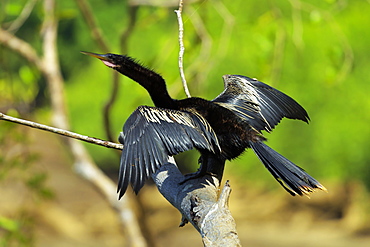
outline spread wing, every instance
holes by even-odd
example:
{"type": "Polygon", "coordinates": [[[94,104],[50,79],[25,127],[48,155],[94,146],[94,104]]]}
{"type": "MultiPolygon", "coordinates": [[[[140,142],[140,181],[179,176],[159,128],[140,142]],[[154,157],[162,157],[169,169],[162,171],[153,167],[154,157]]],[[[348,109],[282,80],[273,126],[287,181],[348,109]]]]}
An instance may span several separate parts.
{"type": "Polygon", "coordinates": [[[293,99],[285,94],[257,80],[238,75],[225,75],[224,78],[225,90],[217,97],[213,101],[231,110],[242,118],[249,122],[250,125],[258,131],[265,130],[269,132],[278,124],[283,117],[294,119],[298,119],[306,122],[310,121],[308,115],[304,108],[293,99]]]}
{"type": "Polygon", "coordinates": [[[146,106],[140,106],[133,112],[124,125],[123,130],[118,140],[124,145],[121,156],[118,187],[121,198],[130,183],[137,194],[144,184],[146,179],[162,165],[166,163],[169,156],[195,148],[207,150],[215,153],[221,151],[215,133],[207,121],[200,115],[195,112],[180,111],[146,106]]]}

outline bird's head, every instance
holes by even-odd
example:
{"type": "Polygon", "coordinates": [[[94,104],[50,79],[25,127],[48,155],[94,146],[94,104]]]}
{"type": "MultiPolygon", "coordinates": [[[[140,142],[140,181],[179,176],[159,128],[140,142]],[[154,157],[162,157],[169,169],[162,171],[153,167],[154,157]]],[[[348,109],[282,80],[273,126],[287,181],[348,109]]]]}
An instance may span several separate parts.
{"type": "Polygon", "coordinates": [[[125,56],[108,53],[106,54],[99,54],[88,52],[86,52],[82,51],[81,53],[100,59],[105,65],[111,68],[116,69],[120,67],[121,67],[121,64],[128,58],[125,56]]]}

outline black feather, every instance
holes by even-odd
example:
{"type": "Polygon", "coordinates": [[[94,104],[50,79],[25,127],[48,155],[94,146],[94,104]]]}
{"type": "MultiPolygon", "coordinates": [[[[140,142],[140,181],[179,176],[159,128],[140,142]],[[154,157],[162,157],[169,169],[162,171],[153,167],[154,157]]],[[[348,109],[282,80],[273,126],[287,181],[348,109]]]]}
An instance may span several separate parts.
{"type": "Polygon", "coordinates": [[[316,189],[326,190],[317,180],[316,180],[308,174],[301,168],[297,166],[293,163],[269,147],[265,144],[261,142],[250,142],[250,145],[259,158],[265,166],[280,184],[292,195],[306,195],[312,192],[316,189]]]}
{"type": "MultiPolygon", "coordinates": [[[[168,157],[195,148],[202,149],[214,152],[213,144],[217,143],[217,138],[211,127],[208,125],[208,131],[205,131],[204,123],[209,124],[205,120],[200,120],[201,116],[191,114],[186,112],[145,106],[139,106],[131,115],[124,125],[122,139],[125,144],[121,154],[120,173],[118,190],[123,194],[126,190],[129,182],[132,186],[135,192],[138,192],[144,184],[146,179],[162,165],[167,162],[168,157]],[[202,121],[203,125],[199,124],[202,121]]],[[[216,150],[220,150],[219,145],[216,150]]]]}
{"type": "Polygon", "coordinates": [[[218,103],[231,110],[236,114],[247,121],[254,128],[259,131],[263,130],[270,131],[278,124],[283,117],[293,119],[297,119],[308,122],[309,118],[307,112],[295,100],[283,93],[255,79],[252,79],[248,77],[236,75],[224,75],[225,90],[212,102],[218,103]]]}

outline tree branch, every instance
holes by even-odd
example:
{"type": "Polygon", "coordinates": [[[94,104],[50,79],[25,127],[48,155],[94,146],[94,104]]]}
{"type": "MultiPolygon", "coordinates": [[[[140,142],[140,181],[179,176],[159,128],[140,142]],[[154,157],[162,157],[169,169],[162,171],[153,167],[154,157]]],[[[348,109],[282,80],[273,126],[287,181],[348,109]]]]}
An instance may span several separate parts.
{"type": "Polygon", "coordinates": [[[29,0],[24,6],[22,10],[20,15],[10,24],[8,29],[7,30],[12,33],[15,33],[24,23],[27,20],[31,13],[37,1],[38,0],[29,0]]]}
{"type": "Polygon", "coordinates": [[[42,35],[43,43],[42,41],[43,55],[44,55],[43,59],[44,75],[46,79],[51,97],[51,106],[53,110],[52,122],[54,126],[64,129],[69,129],[69,123],[64,98],[64,86],[63,82],[64,80],[61,74],[60,66],[58,58],[57,45],[57,37],[58,21],[55,14],[56,3],[55,0],[44,0],[44,11],[45,15],[43,24],[42,29],[42,35]]]}
{"type": "Polygon", "coordinates": [[[13,34],[1,28],[0,29],[0,44],[4,45],[8,48],[19,54],[27,60],[32,64],[36,66],[41,72],[44,72],[44,67],[42,63],[41,59],[37,54],[34,48],[26,42],[13,35],[13,34]]]}
{"type": "MultiPolygon", "coordinates": [[[[110,52],[109,46],[105,40],[100,27],[98,25],[90,5],[86,0],[75,0],[82,15],[90,31],[91,31],[91,35],[101,50],[106,53],[110,52]]],[[[113,135],[111,131],[110,113],[113,105],[116,99],[119,87],[119,79],[117,73],[112,73],[113,78],[112,79],[112,87],[110,97],[107,102],[103,108],[103,124],[105,131],[107,137],[109,141],[113,141],[113,135]]]]}
{"type": "Polygon", "coordinates": [[[228,200],[230,195],[231,189],[227,181],[219,197],[218,196],[218,190],[219,184],[218,180],[208,175],[195,179],[191,179],[180,185],[178,181],[183,181],[185,177],[179,171],[173,158],[170,157],[167,164],[160,167],[152,177],[156,184],[161,194],[175,207],[180,211],[183,216],[182,222],[180,226],[182,226],[189,222],[194,226],[201,235],[204,246],[241,246],[236,229],[235,222],[228,208],[228,200]]]}
{"type": "MultiPolygon", "coordinates": [[[[117,99],[120,86],[119,80],[120,82],[120,75],[114,71],[112,81],[112,86],[110,95],[103,108],[103,119],[105,132],[107,137],[109,141],[113,141],[115,136],[112,132],[111,123],[111,116],[112,108],[117,99]]],[[[128,6],[129,21],[125,30],[121,33],[120,38],[120,49],[122,54],[127,53],[128,49],[128,40],[135,26],[138,7],[136,6],[128,6]]]]}
{"type": "Polygon", "coordinates": [[[83,17],[89,28],[91,30],[92,36],[97,43],[101,50],[102,49],[105,53],[109,52],[109,48],[107,44],[104,39],[104,37],[101,30],[97,24],[97,23],[93,14],[92,13],[91,7],[87,1],[85,0],[75,0],[83,17]]]}
{"type": "Polygon", "coordinates": [[[179,3],[179,9],[177,10],[175,10],[175,12],[177,16],[179,28],[179,44],[180,48],[179,55],[179,67],[180,75],[185,93],[188,98],[192,97],[191,96],[187,85],[183,68],[183,59],[185,48],[183,42],[183,33],[184,31],[182,18],[183,0],[180,0],[179,3]]]}
{"type": "Polygon", "coordinates": [[[90,143],[91,143],[109,148],[117,149],[118,150],[122,150],[123,146],[122,144],[115,143],[88,136],[82,135],[69,131],[37,123],[30,121],[17,118],[6,115],[0,112],[0,120],[3,120],[15,123],[38,129],[47,131],[58,134],[64,136],[69,137],[90,143]]]}

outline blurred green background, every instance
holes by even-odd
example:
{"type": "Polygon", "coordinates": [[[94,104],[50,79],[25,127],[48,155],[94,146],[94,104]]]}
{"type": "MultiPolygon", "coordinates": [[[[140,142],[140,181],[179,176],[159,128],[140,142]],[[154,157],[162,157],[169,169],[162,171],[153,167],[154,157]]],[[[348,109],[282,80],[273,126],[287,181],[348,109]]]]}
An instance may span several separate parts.
{"type": "MultiPolygon", "coordinates": [[[[298,0],[272,1],[213,0],[209,1],[193,1],[189,4],[185,4],[183,18],[185,31],[184,36],[185,49],[184,68],[191,95],[211,99],[215,98],[223,89],[222,74],[238,74],[256,78],[284,92],[294,98],[308,111],[311,121],[309,125],[297,121],[283,120],[271,134],[266,134],[270,146],[303,168],[327,187],[329,194],[323,193],[309,202],[285,196],[276,200],[286,200],[295,209],[300,202],[315,212],[320,211],[321,219],[339,222],[345,218],[345,232],[355,239],[367,237],[370,232],[369,190],[370,186],[370,154],[369,150],[370,130],[368,123],[370,119],[370,87],[368,76],[370,33],[370,1],[323,0],[303,1],[298,0]],[[339,213],[332,217],[324,217],[334,211],[339,213]],[[354,221],[349,220],[346,214],[355,217],[354,221]]],[[[145,1],[91,0],[89,3],[111,53],[128,54],[158,72],[165,78],[172,97],[180,99],[185,97],[178,71],[178,26],[174,10],[177,4],[170,1],[145,1]],[[130,25],[130,11],[136,11],[136,22],[125,41],[120,38],[130,25]]],[[[106,139],[102,109],[111,95],[113,72],[95,59],[82,55],[80,51],[104,53],[94,40],[75,0],[57,1],[58,31],[58,50],[62,74],[65,80],[65,95],[72,130],[78,133],[106,139]]],[[[36,67],[3,44],[0,48],[0,110],[6,114],[32,119],[38,122],[50,123],[50,98],[45,80],[36,67]]],[[[37,203],[44,200],[57,200],[58,194],[51,190],[49,173],[39,168],[27,173],[28,168],[41,159],[42,152],[25,152],[10,159],[7,154],[20,145],[32,145],[32,138],[27,136],[34,130],[19,129],[13,124],[0,122],[0,185],[9,185],[9,178],[23,181],[37,203]]],[[[41,55],[41,32],[44,15],[42,1],[2,0],[0,16],[1,27],[27,42],[41,55]],[[21,14],[26,3],[34,5],[27,19],[18,27],[13,24],[21,14]]],[[[264,200],[273,195],[285,193],[268,173],[251,151],[227,164],[225,178],[238,185],[234,190],[239,197],[258,194],[264,200]]],[[[153,105],[146,91],[133,81],[120,77],[118,97],[113,106],[110,116],[112,133],[117,137],[124,122],[138,105],[153,105]]],[[[20,212],[12,214],[0,212],[0,234],[5,247],[8,241],[25,245],[37,245],[39,235],[29,229],[36,227],[31,213],[26,219],[32,219],[24,226],[20,212]]],[[[119,156],[113,151],[97,146],[85,144],[94,160],[109,175],[116,179],[119,156]]],[[[191,153],[182,158],[192,164],[191,171],[196,169],[197,153],[191,153]]],[[[252,237],[246,237],[245,245],[266,246],[252,241],[252,237]]],[[[274,240],[274,246],[290,246],[282,240],[274,240]]],[[[259,200],[252,196],[250,200],[244,199],[247,205],[259,200]]],[[[319,246],[342,246],[325,244],[319,246]]],[[[308,220],[302,217],[301,223],[308,220]]]]}

